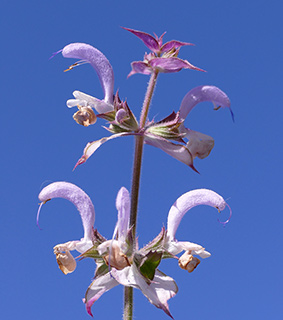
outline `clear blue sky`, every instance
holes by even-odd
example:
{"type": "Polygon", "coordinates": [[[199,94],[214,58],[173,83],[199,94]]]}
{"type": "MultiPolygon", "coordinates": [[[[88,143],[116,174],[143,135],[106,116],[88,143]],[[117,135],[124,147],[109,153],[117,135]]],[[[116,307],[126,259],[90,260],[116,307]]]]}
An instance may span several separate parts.
{"type": "MultiPolygon", "coordinates": [[[[215,146],[209,158],[194,161],[200,175],[157,149],[146,145],[143,163],[138,225],[139,243],[144,244],[151,240],[166,223],[168,210],[178,196],[194,188],[210,188],[223,196],[232,208],[234,216],[224,229],[217,221],[217,211],[207,207],[195,208],[185,217],[177,234],[178,239],[200,243],[213,254],[191,274],[180,269],[175,261],[164,261],[159,268],[175,279],[179,287],[178,295],[169,301],[170,309],[175,319],[208,319],[227,320],[250,319],[282,319],[282,160],[282,52],[282,4],[278,1],[156,1],[149,2],[93,0],[21,1],[3,0],[0,13],[1,39],[1,195],[0,233],[1,239],[1,288],[0,311],[1,319],[77,319],[90,319],[81,300],[93,276],[94,264],[91,260],[82,260],[73,274],[65,276],[58,269],[52,248],[56,244],[83,237],[80,218],[73,204],[57,198],[44,206],[41,217],[41,232],[36,226],[35,221],[38,204],[37,194],[48,183],[61,180],[72,182],[83,188],[93,200],[96,212],[95,226],[105,237],[111,237],[116,220],[115,197],[121,185],[130,189],[133,154],[133,137],[121,138],[104,144],[89,161],[72,172],[74,166],[87,142],[109,135],[101,126],[105,121],[99,120],[96,125],[85,128],[78,125],[72,119],[73,110],[69,110],[65,104],[75,89],[102,98],[102,91],[97,76],[88,64],[66,73],[62,71],[76,60],[64,59],[59,55],[49,61],[50,55],[71,42],[86,42],[96,47],[105,54],[113,66],[115,77],[115,88],[138,116],[148,79],[147,75],[136,75],[127,79],[131,61],[141,60],[146,49],[141,41],[119,26],[123,26],[161,35],[166,30],[165,40],[176,39],[197,44],[181,50],[180,56],[208,72],[186,71],[160,76],[150,112],[150,118],[161,119],[178,108],[184,95],[193,87],[208,84],[218,86],[229,95],[236,120],[233,124],[228,110],[213,111],[211,103],[204,103],[195,108],[186,121],[186,126],[215,137],[215,146]]],[[[101,297],[93,307],[94,319],[122,319],[122,286],[118,286],[101,297]]],[[[150,304],[140,292],[135,291],[135,319],[170,319],[150,304]]]]}

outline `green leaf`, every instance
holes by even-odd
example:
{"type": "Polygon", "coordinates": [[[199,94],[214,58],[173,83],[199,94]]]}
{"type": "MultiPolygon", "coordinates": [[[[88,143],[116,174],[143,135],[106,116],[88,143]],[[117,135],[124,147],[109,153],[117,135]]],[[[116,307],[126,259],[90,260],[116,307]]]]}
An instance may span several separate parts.
{"type": "Polygon", "coordinates": [[[155,273],[156,268],[157,268],[160,263],[162,256],[162,252],[156,252],[151,251],[143,258],[141,263],[139,269],[142,275],[148,279],[153,280],[155,273]]]}

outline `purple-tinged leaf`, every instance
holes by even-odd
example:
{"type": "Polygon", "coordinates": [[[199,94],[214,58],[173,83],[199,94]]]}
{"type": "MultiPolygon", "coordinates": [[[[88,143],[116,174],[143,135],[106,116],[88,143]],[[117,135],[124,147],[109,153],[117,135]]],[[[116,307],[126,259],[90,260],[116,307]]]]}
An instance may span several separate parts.
{"type": "Polygon", "coordinates": [[[149,67],[147,63],[140,61],[136,61],[131,63],[132,71],[128,74],[127,78],[128,78],[133,75],[137,73],[144,74],[148,75],[152,73],[153,71],[151,67],[149,67]]]}
{"type": "Polygon", "coordinates": [[[149,63],[152,67],[153,68],[157,69],[161,72],[166,73],[171,73],[178,72],[183,69],[189,69],[201,71],[205,72],[205,71],[189,63],[188,61],[180,59],[175,57],[170,57],[172,58],[155,58],[149,61],[149,63]]]}
{"type": "Polygon", "coordinates": [[[132,33],[142,40],[147,47],[152,51],[157,53],[158,51],[159,53],[159,46],[158,42],[154,37],[147,33],[140,31],[123,27],[122,28],[132,33]]]}
{"type": "Polygon", "coordinates": [[[190,43],[183,42],[175,40],[172,40],[168,42],[163,45],[160,49],[161,52],[167,52],[173,49],[177,49],[183,46],[190,45],[194,46],[194,44],[190,43]]]}

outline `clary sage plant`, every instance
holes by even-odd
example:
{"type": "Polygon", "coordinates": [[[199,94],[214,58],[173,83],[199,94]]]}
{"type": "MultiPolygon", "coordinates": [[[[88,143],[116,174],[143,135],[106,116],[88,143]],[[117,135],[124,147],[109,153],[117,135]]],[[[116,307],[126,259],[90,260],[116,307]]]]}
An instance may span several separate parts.
{"type": "Polygon", "coordinates": [[[174,40],[163,43],[163,35],[159,37],[135,30],[124,28],[140,38],[151,52],[145,54],[143,61],[132,62],[132,69],[129,76],[139,73],[151,76],[149,82],[139,121],[125,102],[121,100],[118,93],[114,94],[114,77],[113,70],[108,60],[98,49],[83,43],[71,43],[55,54],[62,52],[63,57],[80,59],[65,71],[88,62],[97,72],[104,93],[104,99],[101,100],[79,91],[73,91],[74,99],[67,100],[67,106],[79,108],[72,117],[77,123],[86,126],[96,123],[98,117],[107,121],[108,125],[107,129],[112,135],[88,143],[75,167],[84,163],[103,143],[114,138],[132,135],[135,139],[135,149],[131,193],[123,187],[119,190],[116,200],[118,215],[112,236],[108,241],[94,228],[95,212],[91,199],[84,191],[75,185],[67,182],[55,182],[44,188],[39,195],[41,203],[38,213],[38,217],[43,204],[54,198],[65,198],[75,205],[81,216],[84,232],[83,238],[56,245],[54,251],[60,270],[65,274],[73,272],[76,267],[76,260],[69,251],[77,250],[80,254],[79,258],[95,259],[96,267],[93,280],[87,290],[83,300],[88,313],[92,315],[91,307],[105,292],[120,284],[124,286],[124,319],[133,320],[133,288],[139,289],[153,305],[161,309],[172,318],[168,305],[168,300],[177,294],[178,289],[175,280],[158,269],[162,259],[177,259],[180,267],[192,273],[200,262],[199,257],[203,259],[211,255],[200,245],[189,242],[178,241],[175,236],[178,227],[184,215],[192,208],[199,205],[206,205],[216,208],[220,213],[227,205],[231,213],[230,208],[221,196],[211,190],[199,189],[186,192],[178,198],[169,210],[167,221],[167,229],[162,228],[160,233],[143,248],[139,248],[136,235],[136,227],[143,146],[147,144],[158,148],[197,171],[194,165],[195,157],[202,159],[209,155],[214,145],[214,139],[202,133],[186,128],[183,123],[191,110],[200,102],[211,101],[214,105],[214,109],[228,108],[233,118],[229,99],[225,93],[215,86],[199,86],[189,91],[182,100],[178,112],[173,112],[164,119],[156,122],[148,119],[148,112],[159,73],[173,73],[184,69],[203,70],[178,57],[180,47],[192,44],[174,40]],[[182,252],[182,256],[176,256],[182,252]]]}

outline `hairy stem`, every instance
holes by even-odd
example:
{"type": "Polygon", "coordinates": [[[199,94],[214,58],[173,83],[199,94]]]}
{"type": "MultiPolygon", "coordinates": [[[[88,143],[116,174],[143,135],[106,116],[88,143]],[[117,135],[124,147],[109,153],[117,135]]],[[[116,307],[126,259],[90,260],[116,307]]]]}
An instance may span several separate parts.
{"type": "MultiPolygon", "coordinates": [[[[138,208],[138,204],[140,184],[141,168],[143,151],[144,139],[143,135],[137,135],[135,138],[135,150],[133,168],[132,184],[131,193],[131,202],[130,225],[132,228],[133,242],[134,240],[133,248],[135,248],[136,230],[136,225],[138,208]]],[[[147,89],[141,113],[139,127],[141,131],[145,126],[149,110],[150,105],[155,87],[158,74],[158,71],[155,71],[151,76],[147,89]]],[[[133,288],[129,287],[124,287],[124,320],[133,320],[133,288]]]]}
{"type": "Polygon", "coordinates": [[[124,287],[124,312],[123,319],[126,320],[132,320],[133,318],[133,288],[131,287],[124,287]]]}

